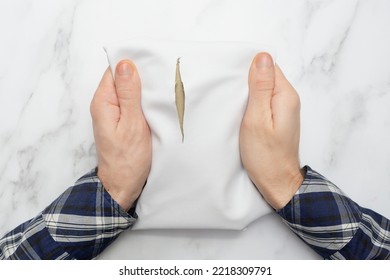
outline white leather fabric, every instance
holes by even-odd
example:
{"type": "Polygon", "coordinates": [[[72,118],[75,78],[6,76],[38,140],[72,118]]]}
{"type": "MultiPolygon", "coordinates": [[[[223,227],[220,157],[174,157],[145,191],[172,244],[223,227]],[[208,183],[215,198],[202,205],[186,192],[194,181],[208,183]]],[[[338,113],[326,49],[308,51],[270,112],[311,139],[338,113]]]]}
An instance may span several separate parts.
{"type": "Polygon", "coordinates": [[[152,133],[153,155],[151,171],[144,189],[138,201],[136,211],[139,217],[133,229],[242,229],[256,219],[273,211],[265,202],[249,178],[241,163],[239,149],[239,134],[241,121],[246,107],[248,96],[248,73],[253,57],[261,50],[251,43],[225,42],[193,42],[136,39],[126,42],[109,45],[105,48],[112,71],[120,60],[129,59],[136,64],[142,83],[142,107],[152,133]],[[175,80],[176,62],[180,57],[180,71],[185,93],[184,134],[183,142],[175,102],[175,80]]]}

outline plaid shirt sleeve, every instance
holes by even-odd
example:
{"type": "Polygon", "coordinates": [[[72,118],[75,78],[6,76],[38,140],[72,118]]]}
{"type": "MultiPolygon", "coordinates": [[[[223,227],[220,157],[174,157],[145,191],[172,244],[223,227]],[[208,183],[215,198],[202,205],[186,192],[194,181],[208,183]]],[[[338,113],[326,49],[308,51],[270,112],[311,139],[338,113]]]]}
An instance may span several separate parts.
{"type": "Polygon", "coordinates": [[[79,179],[74,186],[70,187],[42,212],[34,218],[22,224],[4,236],[0,241],[0,259],[94,259],[124,231],[132,226],[137,217],[133,207],[129,212],[125,212],[111,197],[103,187],[94,169],[79,179]]]}
{"type": "Polygon", "coordinates": [[[277,211],[289,228],[301,239],[325,259],[390,259],[390,221],[377,213],[371,210],[363,208],[349,198],[336,186],[321,175],[306,165],[306,176],[302,185],[289,203],[282,209],[277,211]]]}

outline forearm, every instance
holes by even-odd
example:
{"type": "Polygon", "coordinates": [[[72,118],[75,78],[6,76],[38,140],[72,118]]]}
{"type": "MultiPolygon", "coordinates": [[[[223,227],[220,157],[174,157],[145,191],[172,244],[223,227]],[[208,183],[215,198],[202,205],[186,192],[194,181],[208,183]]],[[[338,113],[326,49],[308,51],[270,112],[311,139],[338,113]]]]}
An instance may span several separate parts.
{"type": "Polygon", "coordinates": [[[308,167],[306,167],[306,174],[304,182],[288,204],[278,212],[285,222],[299,237],[319,254],[326,259],[386,259],[390,258],[390,224],[389,220],[378,214],[370,210],[361,207],[345,195],[339,188],[322,176],[308,167]]]}
{"type": "Polygon", "coordinates": [[[95,169],[78,180],[75,185],[69,188],[43,211],[33,219],[19,226],[5,236],[0,241],[0,259],[91,259],[96,257],[124,231],[132,226],[136,219],[136,215],[132,209],[127,213],[115,202],[105,190],[97,176],[95,169]]]}

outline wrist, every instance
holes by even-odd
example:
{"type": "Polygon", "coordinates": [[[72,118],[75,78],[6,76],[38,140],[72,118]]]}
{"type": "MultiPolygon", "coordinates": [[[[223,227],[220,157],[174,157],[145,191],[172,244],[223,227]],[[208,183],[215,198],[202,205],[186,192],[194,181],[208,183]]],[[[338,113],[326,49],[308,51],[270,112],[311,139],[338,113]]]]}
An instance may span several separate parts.
{"type": "Polygon", "coordinates": [[[285,207],[291,200],[298,190],[302,184],[304,180],[305,175],[303,169],[300,169],[300,170],[290,177],[288,181],[286,181],[286,187],[285,192],[278,197],[274,199],[271,204],[275,210],[279,210],[285,207]]]}
{"type": "Polygon", "coordinates": [[[99,166],[97,169],[97,175],[102,184],[104,188],[115,202],[119,204],[119,206],[127,212],[140,195],[140,191],[136,191],[141,188],[136,188],[132,186],[129,179],[121,176],[115,172],[111,172],[108,170],[99,166]]]}
{"type": "Polygon", "coordinates": [[[255,184],[265,200],[276,210],[279,210],[285,207],[291,200],[304,181],[305,175],[305,170],[299,168],[294,171],[283,174],[284,175],[278,174],[275,180],[269,180],[263,183],[255,184]]]}

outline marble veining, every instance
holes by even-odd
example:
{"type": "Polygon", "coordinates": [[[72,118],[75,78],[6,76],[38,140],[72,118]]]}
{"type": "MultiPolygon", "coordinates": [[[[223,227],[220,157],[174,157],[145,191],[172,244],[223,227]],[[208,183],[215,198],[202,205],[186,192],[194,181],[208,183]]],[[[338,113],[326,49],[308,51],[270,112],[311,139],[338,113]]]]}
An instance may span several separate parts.
{"type": "MultiPolygon", "coordinates": [[[[204,40],[253,41],[271,48],[284,72],[300,94],[302,106],[301,164],[308,164],[329,178],[360,204],[390,217],[390,109],[390,30],[390,1],[347,0],[343,1],[332,0],[264,1],[204,0],[194,1],[172,0],[124,1],[85,0],[81,1],[19,0],[21,1],[0,1],[0,236],[35,215],[77,179],[96,165],[96,157],[89,111],[89,104],[103,72],[108,64],[102,47],[107,43],[142,36],[172,39],[204,40]]],[[[319,257],[293,235],[274,213],[256,221],[244,231],[178,230],[166,230],[126,232],[101,255],[102,259],[315,259],[319,257]]]]}

